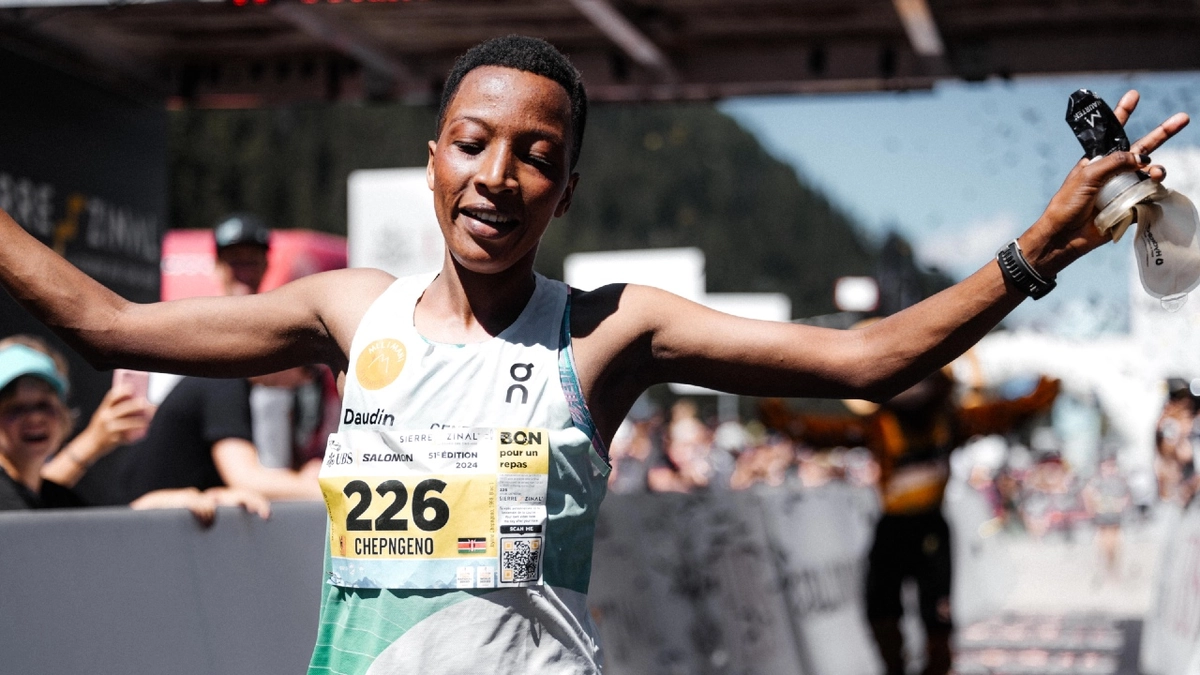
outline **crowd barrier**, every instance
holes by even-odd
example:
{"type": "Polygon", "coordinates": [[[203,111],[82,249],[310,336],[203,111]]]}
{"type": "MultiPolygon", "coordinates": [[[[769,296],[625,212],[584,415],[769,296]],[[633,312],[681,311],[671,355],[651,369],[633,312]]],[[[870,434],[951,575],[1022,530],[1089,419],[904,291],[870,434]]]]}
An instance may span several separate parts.
{"type": "Polygon", "coordinates": [[[1142,672],[1146,675],[1200,675],[1200,501],[1194,501],[1188,509],[1174,515],[1173,522],[1167,528],[1161,560],[1155,601],[1144,621],[1140,655],[1142,672]]]}
{"type": "Polygon", "coordinates": [[[842,673],[852,675],[876,672],[874,649],[865,628],[861,592],[863,562],[869,541],[871,504],[864,502],[862,491],[830,485],[820,490],[798,491],[780,489],[704,495],[617,495],[605,503],[597,531],[590,600],[604,641],[607,670],[613,673],[842,673]]]}
{"type": "Polygon", "coordinates": [[[316,632],[325,515],[322,504],[275,504],[270,520],[223,508],[212,528],[203,530],[185,510],[137,511],[113,508],[9,513],[0,514],[0,672],[51,675],[78,673],[101,675],[169,673],[176,675],[294,675],[305,672],[316,632]]]}
{"type": "MultiPolygon", "coordinates": [[[[15,673],[89,673],[95,675],[168,672],[178,675],[291,675],[304,672],[316,633],[325,517],[322,504],[276,504],[269,522],[231,509],[222,509],[213,528],[203,530],[186,512],[101,509],[0,514],[0,671],[15,673]]],[[[597,530],[591,590],[592,610],[603,638],[609,674],[680,673],[872,675],[880,670],[864,619],[861,585],[876,503],[870,490],[835,484],[812,490],[764,489],[706,495],[610,495],[602,508],[597,530]]]]}

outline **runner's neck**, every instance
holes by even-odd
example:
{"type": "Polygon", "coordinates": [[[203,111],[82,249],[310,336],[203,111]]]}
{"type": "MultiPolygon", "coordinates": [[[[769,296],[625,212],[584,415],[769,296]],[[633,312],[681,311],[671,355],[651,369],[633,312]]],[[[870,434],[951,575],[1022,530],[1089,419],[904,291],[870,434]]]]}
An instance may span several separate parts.
{"type": "Polygon", "coordinates": [[[426,338],[437,342],[463,344],[486,341],[502,332],[518,318],[534,293],[537,284],[531,264],[519,264],[499,274],[478,274],[466,269],[448,256],[442,270],[418,300],[414,315],[414,321],[419,333],[426,338]]]}

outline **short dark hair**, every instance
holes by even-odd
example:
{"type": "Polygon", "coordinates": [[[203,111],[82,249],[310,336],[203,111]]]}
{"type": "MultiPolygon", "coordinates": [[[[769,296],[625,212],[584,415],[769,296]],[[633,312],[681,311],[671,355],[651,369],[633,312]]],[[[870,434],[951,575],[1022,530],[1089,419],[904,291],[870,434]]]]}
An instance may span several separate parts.
{"type": "Polygon", "coordinates": [[[587,112],[587,98],[581,75],[565,56],[549,43],[542,39],[516,35],[509,35],[504,37],[493,38],[476,45],[459,57],[455,62],[445,82],[437,116],[437,128],[439,135],[443,124],[445,114],[463,79],[471,71],[479,67],[490,66],[506,67],[528,72],[548,78],[561,85],[568,94],[571,106],[572,143],[570,157],[570,167],[574,169],[581,151],[587,112]]]}

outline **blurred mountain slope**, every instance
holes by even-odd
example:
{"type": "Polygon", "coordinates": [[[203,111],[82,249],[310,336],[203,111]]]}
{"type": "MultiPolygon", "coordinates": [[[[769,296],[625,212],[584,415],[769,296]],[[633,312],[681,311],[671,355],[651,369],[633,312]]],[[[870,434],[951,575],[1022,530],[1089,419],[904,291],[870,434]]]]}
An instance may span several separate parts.
{"type": "MultiPolygon", "coordinates": [[[[551,225],[539,254],[538,269],[560,278],[563,258],[571,252],[629,248],[697,246],[706,252],[708,289],[715,292],[774,291],[790,295],[797,316],[832,312],[832,282],[840,275],[874,273],[878,253],[860,237],[853,223],[817,192],[804,185],[791,167],[772,157],[753,136],[709,104],[596,106],[591,111],[585,143],[578,169],[582,176],[569,214],[551,225]]],[[[346,178],[352,170],[424,165],[436,111],[418,106],[299,106],[289,108],[239,111],[179,110],[170,115],[171,227],[209,227],[230,210],[258,212],[271,226],[346,232],[346,178]]]]}

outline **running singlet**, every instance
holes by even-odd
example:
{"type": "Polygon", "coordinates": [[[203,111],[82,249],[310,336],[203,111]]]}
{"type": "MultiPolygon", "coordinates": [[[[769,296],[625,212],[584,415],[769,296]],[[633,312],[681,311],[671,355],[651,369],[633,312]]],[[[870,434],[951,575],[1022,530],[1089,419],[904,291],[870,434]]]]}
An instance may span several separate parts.
{"type": "Polygon", "coordinates": [[[345,383],[341,424],[329,440],[320,479],[330,514],[320,624],[309,675],[497,673],[599,673],[601,660],[595,629],[586,607],[595,521],[609,469],[578,384],[570,350],[568,286],[537,275],[535,292],[515,323],[487,342],[463,345],[431,343],[417,333],[412,319],[417,301],[433,278],[432,274],[398,279],[370,307],[353,337],[345,383]]]}

